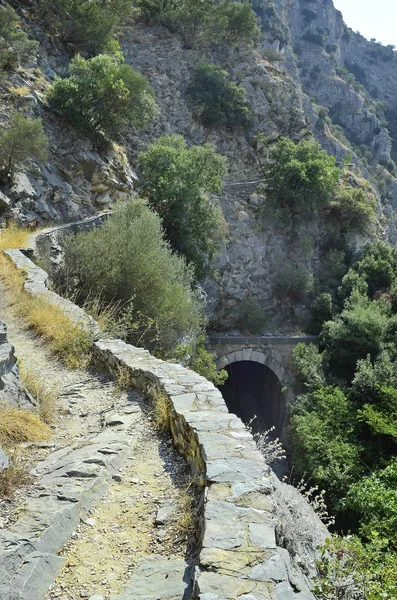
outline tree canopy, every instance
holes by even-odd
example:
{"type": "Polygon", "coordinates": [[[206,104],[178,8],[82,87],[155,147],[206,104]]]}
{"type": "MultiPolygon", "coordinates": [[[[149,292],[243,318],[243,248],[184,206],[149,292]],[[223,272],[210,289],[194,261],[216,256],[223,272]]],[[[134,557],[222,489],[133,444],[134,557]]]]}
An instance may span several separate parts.
{"type": "Polygon", "coordinates": [[[152,90],[143,76],[124,63],[121,55],[100,54],[87,60],[78,55],[71,61],[69,69],[69,78],[56,78],[53,85],[48,94],[48,98],[55,112],[84,134],[95,135],[102,133],[111,138],[118,138],[129,125],[138,128],[144,127],[150,123],[157,111],[152,90]]]}
{"type": "Polygon", "coordinates": [[[160,215],[167,238],[175,250],[182,253],[194,266],[198,277],[202,277],[208,269],[211,259],[218,248],[224,234],[224,221],[222,213],[216,202],[209,195],[221,192],[223,178],[226,173],[226,159],[218,154],[212,144],[188,147],[183,137],[175,135],[161,137],[152,142],[146,151],[140,154],[138,162],[141,173],[140,181],[143,193],[152,208],[160,215]]]}

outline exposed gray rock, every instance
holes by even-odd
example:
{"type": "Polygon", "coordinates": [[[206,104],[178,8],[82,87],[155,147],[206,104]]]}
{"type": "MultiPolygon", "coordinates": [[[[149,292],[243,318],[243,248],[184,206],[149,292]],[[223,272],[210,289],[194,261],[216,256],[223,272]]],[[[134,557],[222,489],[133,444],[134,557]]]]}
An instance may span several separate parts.
{"type": "Polygon", "coordinates": [[[165,525],[176,512],[177,508],[175,501],[171,499],[172,500],[166,500],[161,508],[157,512],[155,523],[158,525],[165,525]]]}
{"type": "Polygon", "coordinates": [[[18,406],[24,408],[32,408],[31,398],[23,390],[19,378],[19,372],[15,355],[15,348],[8,342],[7,335],[7,329],[5,324],[0,321],[0,402],[5,405],[14,407],[18,406]]]}
{"type": "Polygon", "coordinates": [[[10,463],[9,459],[1,448],[0,449],[0,470],[3,469],[8,468],[10,463]]]}
{"type": "Polygon", "coordinates": [[[184,560],[176,558],[166,559],[159,557],[155,557],[147,559],[142,559],[134,574],[131,583],[127,585],[122,593],[110,600],[190,600],[192,591],[193,572],[193,568],[188,566],[184,560]]]}

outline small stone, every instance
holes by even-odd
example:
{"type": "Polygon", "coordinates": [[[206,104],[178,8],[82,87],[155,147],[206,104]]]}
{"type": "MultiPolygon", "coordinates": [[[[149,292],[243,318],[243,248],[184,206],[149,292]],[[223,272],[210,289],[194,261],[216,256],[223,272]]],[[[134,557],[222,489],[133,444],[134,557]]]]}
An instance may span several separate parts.
{"type": "Polygon", "coordinates": [[[80,590],[80,597],[83,598],[89,598],[89,595],[87,591],[86,590],[82,590],[81,592],[80,590]]]}
{"type": "Polygon", "coordinates": [[[104,600],[104,597],[100,595],[95,595],[89,598],[91,599],[88,600],[104,600]]]}
{"type": "Polygon", "coordinates": [[[93,518],[88,518],[83,522],[86,524],[92,527],[94,527],[96,524],[96,520],[93,518]]]}

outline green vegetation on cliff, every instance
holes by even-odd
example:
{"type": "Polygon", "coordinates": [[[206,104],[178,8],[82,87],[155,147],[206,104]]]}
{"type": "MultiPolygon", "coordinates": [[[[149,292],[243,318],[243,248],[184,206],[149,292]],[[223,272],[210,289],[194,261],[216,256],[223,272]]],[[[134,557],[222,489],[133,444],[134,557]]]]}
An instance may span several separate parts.
{"type": "Polygon", "coordinates": [[[128,65],[124,64],[122,55],[117,53],[113,55],[101,54],[87,60],[79,55],[72,60],[69,66],[69,77],[63,79],[58,77],[48,92],[48,98],[54,111],[81,132],[87,135],[97,135],[102,133],[111,138],[117,137],[130,125],[134,127],[144,127],[152,120],[157,110],[153,97],[153,93],[146,80],[141,74],[136,72],[128,65]]]}
{"type": "Polygon", "coordinates": [[[227,166],[227,159],[216,153],[215,147],[211,144],[188,148],[183,136],[162,136],[150,144],[147,150],[140,154],[138,162],[141,172],[140,184],[144,195],[148,200],[149,206],[160,215],[166,236],[174,249],[185,256],[188,262],[193,264],[198,278],[203,277],[210,268],[211,261],[224,237],[225,223],[221,209],[209,194],[220,193],[227,166]]]}
{"type": "Polygon", "coordinates": [[[197,295],[193,288],[193,273],[183,258],[173,253],[164,238],[159,217],[147,207],[143,201],[130,200],[118,205],[114,214],[100,227],[88,233],[69,238],[65,247],[66,278],[64,285],[68,292],[77,294],[80,301],[97,296],[104,306],[116,303],[117,322],[125,329],[127,340],[136,345],[141,345],[161,353],[170,353],[183,339],[192,340],[200,333],[203,322],[202,309],[197,295]]]}
{"type": "MultiPolygon", "coordinates": [[[[355,262],[343,279],[337,294],[333,318],[324,323],[320,337],[321,344],[319,353],[312,347],[298,346],[295,352],[295,363],[306,391],[292,404],[290,424],[293,461],[298,472],[307,474],[314,483],[325,489],[331,507],[337,518],[337,526],[346,532],[351,531],[360,536],[363,546],[357,540],[355,548],[370,559],[378,543],[378,554],[372,556],[374,562],[365,575],[368,579],[368,598],[394,598],[395,585],[388,575],[391,563],[396,564],[397,497],[395,492],[397,483],[396,457],[397,453],[397,360],[396,325],[397,251],[382,243],[367,245],[360,259],[355,262]],[[383,596],[377,595],[376,586],[384,580],[383,596]],[[378,578],[372,579],[375,570],[378,578]]],[[[324,568],[326,573],[336,566],[326,562],[324,568]]]]}

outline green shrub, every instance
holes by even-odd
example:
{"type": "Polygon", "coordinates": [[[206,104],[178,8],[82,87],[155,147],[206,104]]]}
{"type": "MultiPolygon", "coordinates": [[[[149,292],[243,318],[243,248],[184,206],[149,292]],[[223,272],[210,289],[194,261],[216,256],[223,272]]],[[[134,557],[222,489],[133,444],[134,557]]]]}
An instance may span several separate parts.
{"type": "Polygon", "coordinates": [[[339,387],[322,387],[309,395],[306,405],[303,411],[296,413],[292,407],[293,413],[290,422],[291,446],[293,463],[299,475],[307,473],[314,483],[326,489],[329,496],[334,502],[359,477],[359,448],[355,442],[355,430],[354,413],[351,402],[339,387]]]}
{"type": "Polygon", "coordinates": [[[296,144],[290,138],[282,138],[274,144],[269,153],[270,163],[266,171],[267,206],[273,209],[301,214],[311,219],[318,209],[329,203],[333,196],[340,177],[340,171],[336,166],[335,158],[327,154],[316,142],[303,140],[296,144]]]}
{"type": "Polygon", "coordinates": [[[319,573],[315,590],[317,600],[330,600],[346,598],[346,593],[352,598],[371,600],[394,600],[397,596],[397,580],[395,576],[397,569],[397,553],[387,550],[387,540],[382,539],[374,533],[368,544],[363,544],[356,536],[349,536],[345,538],[334,536],[328,540],[323,548],[322,560],[318,563],[319,573]]]}
{"type": "Polygon", "coordinates": [[[329,364],[329,368],[336,376],[341,377],[351,382],[355,372],[358,359],[365,359],[369,353],[373,360],[378,356],[383,349],[390,311],[383,301],[371,301],[354,289],[351,296],[346,303],[342,312],[331,321],[325,323],[322,334],[322,341],[326,348],[326,353],[329,364]]]}
{"type": "Polygon", "coordinates": [[[224,0],[219,3],[209,0],[163,0],[159,2],[152,0],[134,0],[134,5],[146,21],[158,21],[165,25],[172,31],[176,31],[182,34],[185,43],[189,48],[198,40],[212,44],[224,44],[232,46],[240,43],[250,44],[261,33],[256,24],[256,16],[248,1],[240,2],[234,2],[230,0],[224,0]]]}
{"type": "Polygon", "coordinates": [[[14,68],[15,66],[27,61],[32,57],[37,49],[38,43],[28,39],[25,33],[21,30],[17,13],[8,5],[6,6],[0,6],[0,70],[6,70],[14,68]]]}
{"type": "Polygon", "coordinates": [[[243,43],[250,44],[254,39],[259,37],[260,31],[256,23],[256,15],[248,1],[240,2],[235,2],[231,0],[224,0],[215,8],[212,23],[210,30],[211,40],[220,43],[232,46],[243,43]]]}
{"type": "Polygon", "coordinates": [[[348,232],[350,231],[364,234],[368,233],[375,220],[375,211],[376,203],[374,199],[369,197],[363,190],[359,188],[351,189],[341,188],[327,207],[327,215],[335,221],[340,231],[348,232]]]}
{"type": "Polygon", "coordinates": [[[143,201],[129,200],[117,205],[114,214],[100,227],[86,234],[80,234],[67,240],[65,246],[65,267],[67,292],[78,294],[78,299],[82,302],[88,297],[99,296],[104,305],[113,302],[119,302],[120,312],[127,329],[127,340],[136,345],[143,345],[160,354],[167,354],[185,339],[192,340],[201,332],[203,316],[197,293],[193,291],[193,275],[183,259],[172,252],[163,237],[160,218],[147,207],[143,201]]]}
{"type": "Polygon", "coordinates": [[[279,267],[276,282],[276,291],[279,296],[286,296],[295,302],[301,302],[306,299],[309,294],[313,291],[313,278],[310,272],[304,267],[300,265],[287,264],[279,267]]]}
{"type": "Polygon", "coordinates": [[[249,104],[246,99],[246,93],[244,88],[238,86],[233,82],[228,79],[228,73],[218,65],[203,62],[198,65],[191,82],[188,88],[188,92],[194,103],[199,106],[201,119],[205,125],[212,125],[232,127],[240,126],[245,127],[249,126],[251,113],[249,104]]]}
{"type": "Polygon", "coordinates": [[[395,457],[386,468],[372,473],[351,486],[344,502],[344,508],[356,514],[361,524],[361,533],[366,539],[370,539],[374,533],[378,534],[381,538],[388,540],[391,547],[397,547],[397,497],[396,493],[397,485],[397,460],[395,457]]]}
{"type": "Polygon", "coordinates": [[[222,180],[226,172],[226,159],[216,153],[215,147],[210,144],[188,148],[182,136],[173,135],[160,138],[151,143],[146,152],[141,153],[138,160],[141,173],[141,184],[143,192],[150,205],[161,217],[166,235],[175,250],[184,254],[188,261],[194,265],[198,278],[203,277],[208,270],[210,263],[224,236],[225,225],[221,209],[207,194],[220,192],[222,188],[222,180]]]}
{"type": "Polygon", "coordinates": [[[282,54],[276,50],[272,48],[262,50],[262,54],[265,59],[271,62],[280,62],[284,60],[284,58],[282,54]]]}
{"type": "Polygon", "coordinates": [[[26,117],[20,113],[14,112],[11,116],[8,126],[0,131],[0,181],[5,182],[11,181],[17,169],[23,166],[26,161],[30,159],[45,160],[47,153],[48,139],[44,133],[41,120],[26,117]]]}
{"type": "Polygon", "coordinates": [[[325,385],[325,377],[322,362],[322,356],[316,345],[299,343],[294,349],[292,354],[293,366],[298,376],[298,380],[304,389],[309,391],[313,391],[325,385]]]}
{"type": "Polygon", "coordinates": [[[322,327],[325,322],[331,319],[332,315],[332,297],[330,293],[324,292],[318,295],[317,295],[312,304],[312,312],[313,318],[309,328],[309,333],[317,335],[321,332],[322,327]]]}
{"type": "Polygon", "coordinates": [[[175,351],[171,354],[170,358],[177,361],[193,370],[218,386],[224,384],[228,376],[227,371],[223,369],[219,371],[216,365],[214,355],[207,351],[205,347],[205,339],[204,335],[200,335],[193,343],[187,344],[182,344],[178,345],[175,351]]]}
{"type": "Polygon", "coordinates": [[[260,333],[266,325],[267,321],[267,317],[262,307],[250,298],[246,298],[240,302],[239,307],[238,325],[241,329],[246,330],[252,333],[260,333]]]}
{"type": "Polygon", "coordinates": [[[76,56],[70,63],[69,72],[69,77],[64,79],[56,78],[53,85],[48,94],[49,100],[54,111],[84,134],[91,135],[104,134],[109,137],[117,137],[130,125],[137,128],[146,126],[153,118],[157,111],[152,92],[146,80],[141,74],[136,72],[127,64],[123,64],[123,60],[120,54],[114,55],[100,54],[93,58],[86,60],[80,56],[76,56]]]}
{"type": "Polygon", "coordinates": [[[131,10],[131,6],[129,0],[39,0],[38,7],[39,13],[49,28],[56,33],[65,44],[69,44],[78,49],[87,51],[92,54],[106,49],[113,40],[113,35],[120,22],[121,17],[126,17],[131,10]]]}
{"type": "Polygon", "coordinates": [[[346,254],[344,250],[340,250],[333,248],[324,253],[317,273],[317,277],[316,281],[317,287],[320,292],[328,292],[333,296],[334,296],[340,282],[347,270],[346,259],[346,254]]]}

